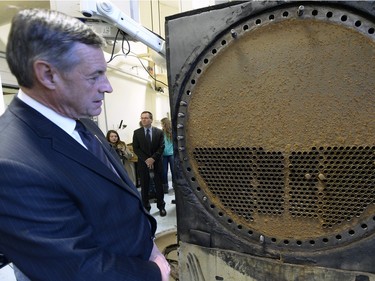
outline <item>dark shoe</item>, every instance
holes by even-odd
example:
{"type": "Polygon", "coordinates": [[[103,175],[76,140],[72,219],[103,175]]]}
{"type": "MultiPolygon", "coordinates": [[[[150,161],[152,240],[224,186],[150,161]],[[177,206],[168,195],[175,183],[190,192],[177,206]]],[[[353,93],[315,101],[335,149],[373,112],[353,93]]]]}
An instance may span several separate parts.
{"type": "Polygon", "coordinates": [[[164,194],[168,194],[169,188],[168,184],[163,184],[163,188],[164,194]]]}
{"type": "Polygon", "coordinates": [[[159,212],[161,217],[163,217],[167,215],[167,213],[165,209],[164,208],[159,210],[161,211],[159,212]]]}

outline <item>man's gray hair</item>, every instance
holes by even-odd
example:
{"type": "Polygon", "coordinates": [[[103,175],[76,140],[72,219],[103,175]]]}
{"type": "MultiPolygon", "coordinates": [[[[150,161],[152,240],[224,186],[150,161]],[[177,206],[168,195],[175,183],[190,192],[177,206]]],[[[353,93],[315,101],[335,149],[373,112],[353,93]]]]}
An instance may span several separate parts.
{"type": "Polygon", "coordinates": [[[80,62],[78,57],[74,55],[73,50],[76,43],[81,43],[100,48],[106,43],[103,38],[97,34],[90,28],[79,20],[53,10],[35,9],[21,10],[13,19],[6,50],[6,57],[10,70],[17,79],[19,85],[29,88],[33,86],[34,80],[33,63],[37,60],[43,60],[49,62],[58,69],[63,72],[70,70],[80,62]]]}

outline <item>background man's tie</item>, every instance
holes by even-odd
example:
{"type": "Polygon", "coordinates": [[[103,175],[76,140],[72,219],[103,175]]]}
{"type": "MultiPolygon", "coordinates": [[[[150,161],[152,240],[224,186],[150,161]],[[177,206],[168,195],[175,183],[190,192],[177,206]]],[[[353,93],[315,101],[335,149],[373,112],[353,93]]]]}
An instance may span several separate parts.
{"type": "Polygon", "coordinates": [[[151,152],[151,146],[152,142],[151,139],[150,130],[149,127],[146,131],[146,139],[148,144],[149,150],[150,154],[151,152]]]}

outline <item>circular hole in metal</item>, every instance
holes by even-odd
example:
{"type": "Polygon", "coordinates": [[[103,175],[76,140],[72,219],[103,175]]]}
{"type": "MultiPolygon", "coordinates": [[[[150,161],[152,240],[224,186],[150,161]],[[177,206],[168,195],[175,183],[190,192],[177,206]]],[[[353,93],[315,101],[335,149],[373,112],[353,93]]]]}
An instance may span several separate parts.
{"type": "Polygon", "coordinates": [[[189,96],[191,95],[191,91],[189,90],[185,93],[189,96]]]}
{"type": "Polygon", "coordinates": [[[243,26],[243,30],[248,30],[249,28],[249,26],[247,24],[243,26]]]}
{"type": "Polygon", "coordinates": [[[326,16],[327,18],[331,18],[333,15],[333,13],[331,12],[327,12],[326,16]]]}
{"type": "Polygon", "coordinates": [[[313,10],[312,13],[313,16],[317,16],[318,15],[318,11],[317,10],[313,10]]]}
{"type": "Polygon", "coordinates": [[[254,22],[258,25],[261,24],[261,19],[258,19],[254,22]]]}
{"type": "Polygon", "coordinates": [[[345,22],[347,19],[347,15],[343,15],[342,17],[341,15],[341,21],[345,22]]]}
{"type": "Polygon", "coordinates": [[[285,240],[282,242],[286,245],[290,244],[289,243],[289,240],[285,240]]]}
{"type": "Polygon", "coordinates": [[[342,238],[342,237],[339,233],[337,236],[336,234],[336,239],[339,240],[343,239],[342,238]]]}
{"type": "Polygon", "coordinates": [[[367,224],[361,224],[362,229],[367,229],[368,228],[367,224]]]}
{"type": "Polygon", "coordinates": [[[357,27],[360,27],[362,25],[361,21],[357,20],[355,23],[356,28],[357,27]]]}
{"type": "Polygon", "coordinates": [[[369,34],[374,34],[375,30],[374,28],[369,28],[368,31],[369,34]]]}
{"type": "Polygon", "coordinates": [[[289,15],[290,14],[286,11],[284,12],[283,12],[282,16],[284,17],[288,17],[289,15]]]}
{"type": "Polygon", "coordinates": [[[273,14],[269,16],[269,20],[274,20],[275,16],[273,14]]]}
{"type": "Polygon", "coordinates": [[[195,79],[192,79],[191,81],[191,85],[192,83],[193,85],[196,83],[195,79]]]}
{"type": "MultiPolygon", "coordinates": [[[[344,181],[348,181],[348,179],[349,175],[345,174],[345,175],[341,174],[344,172],[340,171],[337,171],[337,175],[335,177],[331,177],[330,180],[333,179],[334,182],[330,184],[331,191],[331,195],[324,195],[324,198],[321,198],[321,202],[319,205],[320,208],[324,207],[324,205],[330,196],[332,195],[332,197],[340,191],[336,189],[332,190],[336,184],[339,184],[341,190],[347,189],[346,196],[353,196],[349,190],[348,191],[349,187],[348,188],[344,181]],[[342,175],[344,178],[342,181],[338,180],[342,175]],[[340,181],[338,182],[335,181],[340,181]]],[[[300,203],[302,204],[306,203],[306,205],[300,205],[302,206],[306,206],[303,208],[310,208],[309,204],[313,205],[315,203],[309,202],[304,202],[301,197],[302,197],[300,192],[299,191],[300,186],[306,186],[310,187],[308,183],[305,183],[304,179],[302,179],[298,178],[299,174],[292,180],[296,181],[292,184],[294,184],[296,189],[297,189],[296,196],[300,199],[296,199],[293,203],[296,207],[293,207],[294,213],[300,214],[302,217],[306,217],[306,212],[314,212],[314,210],[303,210],[296,205],[300,203]]],[[[222,193],[217,196],[221,198],[224,192],[225,194],[226,186],[228,186],[228,193],[233,191],[233,186],[229,187],[230,183],[226,179],[226,182],[222,185],[218,186],[220,181],[220,180],[216,179],[214,174],[212,177],[206,174],[205,175],[205,176],[209,177],[210,184],[209,188],[212,188],[214,193],[222,193]]],[[[277,179],[277,177],[273,177],[273,171],[269,172],[268,168],[266,167],[270,165],[263,165],[264,167],[260,170],[254,168],[254,171],[258,171],[259,177],[266,186],[266,188],[271,189],[272,185],[280,184],[278,183],[271,182],[272,180],[277,179]]],[[[311,164],[307,163],[309,162],[304,160],[305,155],[300,154],[299,157],[301,157],[300,162],[299,160],[297,164],[295,160],[291,161],[295,166],[299,165],[304,167],[295,167],[295,171],[289,174],[297,173],[301,173],[302,175],[302,171],[307,170],[307,172],[315,177],[320,173],[324,173],[323,172],[322,169],[312,171],[312,170],[306,167],[307,166],[311,164]]],[[[327,219],[327,225],[331,226],[337,226],[336,222],[340,221],[341,223],[341,215],[337,216],[329,217],[327,219]]],[[[256,206],[249,206],[249,210],[251,208],[250,212],[252,213],[256,213],[256,209],[257,209],[259,202],[255,202],[254,205],[256,206]]],[[[329,163],[334,170],[337,164],[341,164],[344,165],[339,159],[336,164],[335,161],[329,161],[329,163]]],[[[233,152],[231,150],[233,156],[231,157],[239,157],[238,153],[237,153],[239,149],[237,148],[232,148],[233,152]]],[[[225,206],[231,206],[230,198],[226,196],[225,201],[225,206]]],[[[333,210],[327,210],[327,212],[335,214],[334,208],[335,209],[339,208],[338,207],[337,205],[333,205],[333,210]]],[[[259,163],[255,160],[252,160],[248,167],[249,169],[253,169],[252,166],[255,162],[259,163]]],[[[246,213],[244,212],[249,213],[249,211],[247,210],[243,210],[239,208],[234,208],[239,212],[246,213]]],[[[239,179],[239,172],[238,175],[236,170],[236,175],[233,177],[241,181],[247,176],[241,177],[243,179],[239,179]]],[[[206,167],[201,169],[205,169],[205,171],[210,170],[209,172],[204,172],[207,173],[211,173],[215,172],[209,169],[211,168],[206,167]]],[[[258,155],[257,152],[258,148],[256,148],[255,151],[250,152],[253,157],[254,154],[258,155]]],[[[217,147],[215,152],[212,154],[218,153],[222,153],[217,147]]],[[[328,179],[329,173],[333,171],[327,170],[326,171],[327,175],[326,175],[328,179]]],[[[194,98],[198,92],[195,88],[194,91],[194,98]]],[[[241,163],[235,162],[234,165],[243,165],[243,163],[241,163]]],[[[271,194],[267,193],[263,193],[262,192],[263,196],[267,196],[271,194]]],[[[350,207],[349,211],[357,211],[352,209],[355,207],[350,207]]],[[[330,239],[331,242],[335,243],[335,239],[330,239]]],[[[333,153],[342,153],[342,151],[336,151],[333,153]]],[[[238,186],[242,186],[242,184],[236,184],[236,189],[237,187],[238,186]]],[[[240,207],[245,207],[243,206],[247,203],[236,203],[239,204],[245,204],[240,207]]],[[[311,196],[310,192],[305,196],[306,199],[306,196],[311,196]]],[[[202,163],[207,159],[201,159],[202,163]]],[[[318,152],[320,156],[324,153],[318,152]]],[[[343,167],[339,169],[345,169],[345,166],[341,166],[343,167]]],[[[270,196],[276,196],[278,195],[274,193],[274,194],[270,196]]],[[[209,155],[208,160],[213,155],[209,155]]],[[[304,194],[309,191],[303,191],[304,194]]],[[[229,163],[225,165],[233,165],[229,163]]],[[[342,232],[337,230],[334,232],[342,232]]],[[[224,156],[221,160],[225,159],[225,157],[224,156]]],[[[218,165],[216,162],[214,165],[218,165]]],[[[265,211],[269,213],[269,210],[265,211]]],[[[276,234],[270,234],[273,236],[276,234]]],[[[330,155],[333,157],[333,154],[330,155]]],[[[266,161],[264,162],[268,162],[270,161],[266,161]]],[[[269,204],[267,205],[271,205],[273,204],[269,204]]],[[[321,245],[319,242],[319,246],[321,245]]],[[[272,188],[274,191],[275,189],[272,188]]],[[[262,203],[266,204],[265,202],[262,203]]],[[[318,167],[315,168],[318,169],[318,167]]],[[[291,196],[293,196],[292,193],[291,196]]],[[[335,235],[335,233],[332,234],[335,235]]],[[[324,11],[323,14],[324,16],[324,11]]],[[[221,162],[223,161],[218,161],[221,162]]],[[[200,161],[199,164],[201,163],[200,161]]],[[[295,245],[296,241],[294,244],[295,245]]]]}
{"type": "Polygon", "coordinates": [[[355,233],[355,231],[354,230],[350,230],[348,231],[349,235],[353,236],[355,233]]]}
{"type": "Polygon", "coordinates": [[[309,241],[310,245],[315,245],[315,241],[313,240],[311,240],[309,241]]]}
{"type": "Polygon", "coordinates": [[[296,243],[299,247],[300,246],[302,245],[302,241],[298,240],[297,239],[296,243]]]}
{"type": "Polygon", "coordinates": [[[210,61],[208,59],[204,59],[203,63],[204,62],[206,64],[210,61]]]}
{"type": "Polygon", "coordinates": [[[196,74],[200,74],[202,71],[202,70],[198,68],[196,72],[198,73],[196,74]]]}
{"type": "Polygon", "coordinates": [[[226,45],[227,41],[226,43],[226,40],[222,40],[221,43],[222,46],[226,45]]]}
{"type": "Polygon", "coordinates": [[[328,243],[329,239],[328,238],[324,238],[321,240],[325,243],[328,243]]]}

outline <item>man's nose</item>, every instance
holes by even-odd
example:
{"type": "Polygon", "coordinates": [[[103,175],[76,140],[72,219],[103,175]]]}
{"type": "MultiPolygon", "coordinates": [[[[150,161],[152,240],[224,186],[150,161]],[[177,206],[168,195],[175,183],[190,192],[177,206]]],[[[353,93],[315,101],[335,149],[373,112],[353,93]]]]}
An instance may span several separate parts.
{"type": "Polygon", "coordinates": [[[113,92],[113,89],[107,77],[108,76],[104,76],[104,78],[102,82],[101,91],[102,92],[109,93],[113,92]]]}

